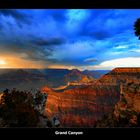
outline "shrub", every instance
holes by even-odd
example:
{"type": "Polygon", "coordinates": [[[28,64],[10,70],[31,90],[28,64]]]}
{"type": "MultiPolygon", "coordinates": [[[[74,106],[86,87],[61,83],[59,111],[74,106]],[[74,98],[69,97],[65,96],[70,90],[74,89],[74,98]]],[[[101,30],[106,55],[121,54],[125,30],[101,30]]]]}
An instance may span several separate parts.
{"type": "Polygon", "coordinates": [[[36,98],[33,98],[33,94],[29,92],[26,92],[13,90],[10,92],[7,90],[5,90],[2,97],[1,96],[0,109],[0,116],[6,125],[6,126],[13,127],[37,127],[39,120],[40,112],[37,110],[35,108],[34,100],[36,100],[36,104],[41,104],[43,99],[41,94],[40,92],[40,96],[38,92],[38,95],[36,98]]]}

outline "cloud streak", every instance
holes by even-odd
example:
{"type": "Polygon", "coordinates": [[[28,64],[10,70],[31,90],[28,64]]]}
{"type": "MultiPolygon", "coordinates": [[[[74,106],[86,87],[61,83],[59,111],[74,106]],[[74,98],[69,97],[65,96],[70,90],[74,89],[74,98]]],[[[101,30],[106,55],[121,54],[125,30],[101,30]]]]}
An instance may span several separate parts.
{"type": "Polygon", "coordinates": [[[97,69],[110,70],[117,67],[140,67],[140,62],[139,64],[140,60],[140,57],[129,57],[127,58],[122,58],[116,59],[105,61],[97,65],[93,66],[93,69],[97,69]]]}

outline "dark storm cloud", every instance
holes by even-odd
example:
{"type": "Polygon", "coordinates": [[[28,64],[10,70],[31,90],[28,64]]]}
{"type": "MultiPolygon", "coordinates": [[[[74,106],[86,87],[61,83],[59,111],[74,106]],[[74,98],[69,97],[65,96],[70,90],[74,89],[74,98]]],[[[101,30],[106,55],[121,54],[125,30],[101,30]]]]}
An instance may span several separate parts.
{"type": "Polygon", "coordinates": [[[107,38],[112,37],[111,33],[110,33],[106,31],[100,31],[96,32],[90,35],[93,35],[94,38],[100,40],[106,39],[107,38]]]}
{"type": "Polygon", "coordinates": [[[40,38],[36,38],[32,40],[31,43],[36,45],[39,46],[47,46],[60,45],[64,44],[66,42],[65,39],[60,38],[56,38],[44,39],[40,38]]]}
{"type": "Polygon", "coordinates": [[[81,35],[82,36],[86,36],[92,38],[90,39],[102,40],[112,37],[113,34],[111,32],[103,30],[101,31],[102,30],[95,31],[89,30],[87,33],[87,30],[85,30],[80,33],[81,35]]]}
{"type": "Polygon", "coordinates": [[[109,38],[113,36],[121,33],[124,32],[129,29],[133,28],[133,19],[135,22],[136,17],[139,16],[138,13],[138,11],[134,10],[130,11],[119,9],[121,10],[115,9],[117,10],[113,10],[109,9],[111,10],[89,10],[90,14],[89,18],[88,18],[83,26],[79,32],[81,36],[88,36],[94,39],[101,40],[109,38]],[[129,11],[130,13],[128,17],[128,15],[129,11]],[[124,18],[125,16],[125,20],[124,18]]]}
{"type": "Polygon", "coordinates": [[[30,21],[27,15],[24,14],[16,10],[8,10],[2,9],[4,10],[0,10],[0,15],[9,16],[11,16],[15,19],[24,23],[30,23],[30,21]]]}
{"type": "Polygon", "coordinates": [[[96,62],[98,60],[94,58],[88,58],[83,61],[85,62],[96,62]]]}
{"type": "Polygon", "coordinates": [[[66,17],[64,13],[65,12],[67,11],[63,10],[60,10],[58,13],[58,10],[53,10],[51,14],[51,15],[55,20],[63,22],[66,21],[66,17]]]}

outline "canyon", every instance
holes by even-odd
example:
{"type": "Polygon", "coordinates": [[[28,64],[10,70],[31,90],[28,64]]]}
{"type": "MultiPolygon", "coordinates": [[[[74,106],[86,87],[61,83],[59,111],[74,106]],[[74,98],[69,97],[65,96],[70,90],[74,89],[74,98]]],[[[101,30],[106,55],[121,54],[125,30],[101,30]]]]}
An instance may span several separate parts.
{"type": "Polygon", "coordinates": [[[45,88],[41,90],[44,92],[48,93],[48,99],[46,103],[46,108],[45,113],[48,117],[52,118],[56,115],[58,117],[63,127],[92,127],[95,121],[112,109],[112,106],[118,101],[119,95],[119,88],[115,86],[107,86],[109,87],[103,86],[93,86],[89,85],[91,86],[85,86],[79,87],[79,86],[73,89],[64,90],[63,92],[50,91],[46,86],[45,88]],[[45,89],[46,88],[46,92],[45,89]]]}
{"type": "MultiPolygon", "coordinates": [[[[91,81],[84,77],[81,81],[73,82],[68,82],[70,83],[62,88],[49,91],[46,90],[46,93],[48,93],[48,101],[47,99],[45,114],[46,114],[51,118],[55,116],[57,116],[60,120],[62,127],[93,127],[94,123],[98,120],[99,120],[105,115],[112,111],[114,107],[120,99],[121,85],[129,81],[139,82],[140,70],[140,68],[116,68],[101,77],[102,78],[96,79],[92,79],[91,81]],[[85,79],[85,83],[84,81],[83,79],[85,79]]],[[[44,91],[45,93],[45,88],[48,89],[47,87],[44,87],[44,91]]]]}
{"type": "MultiPolygon", "coordinates": [[[[75,69],[71,70],[63,69],[40,69],[38,70],[34,69],[8,70],[4,72],[0,71],[0,89],[9,88],[15,88],[25,90],[39,90],[43,93],[48,94],[47,99],[45,107],[44,115],[51,121],[53,121],[53,118],[58,118],[60,122],[60,127],[93,127],[97,121],[101,119],[106,115],[113,111],[113,110],[117,105],[121,98],[121,94],[124,88],[127,87],[126,83],[132,82],[135,84],[140,82],[140,68],[116,68],[111,71],[107,71],[104,75],[100,73],[100,78],[99,73],[94,78],[95,72],[94,70],[93,74],[91,71],[82,71],[75,69]]],[[[134,105],[139,111],[138,105],[139,107],[139,100],[136,99],[134,105]]]]}
{"type": "Polygon", "coordinates": [[[0,91],[5,90],[3,89],[8,88],[10,89],[14,87],[20,90],[28,90],[33,89],[37,90],[46,85],[51,88],[57,88],[61,86],[64,86],[68,84],[68,82],[72,82],[81,80],[83,77],[87,77],[91,79],[95,77],[100,75],[100,76],[103,75],[104,71],[98,72],[97,70],[96,72],[88,71],[84,74],[84,71],[82,71],[75,69],[70,70],[66,69],[0,69],[0,91]],[[90,73],[90,75],[87,74],[87,72],[90,73]]]}

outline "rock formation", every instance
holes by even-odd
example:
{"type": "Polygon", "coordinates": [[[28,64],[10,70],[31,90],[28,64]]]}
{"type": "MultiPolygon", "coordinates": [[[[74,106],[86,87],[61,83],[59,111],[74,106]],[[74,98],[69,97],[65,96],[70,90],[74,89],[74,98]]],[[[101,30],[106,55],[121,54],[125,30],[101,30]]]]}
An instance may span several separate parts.
{"type": "MultiPolygon", "coordinates": [[[[126,101],[127,99],[127,102],[133,102],[133,111],[138,112],[139,108],[139,98],[137,93],[133,98],[135,100],[131,100],[132,98],[129,94],[129,97],[126,91],[128,87],[126,83],[130,83],[130,81],[134,83],[130,86],[128,91],[131,93],[136,91],[138,93],[138,89],[135,89],[135,85],[137,87],[135,84],[139,83],[140,72],[140,68],[117,68],[106,74],[103,76],[98,80],[89,85],[77,85],[71,88],[72,89],[67,89],[67,88],[61,91],[57,92],[58,91],[49,92],[46,107],[46,113],[50,118],[56,115],[59,116],[60,121],[62,126],[65,127],[92,127],[95,123],[96,121],[100,119],[105,115],[106,115],[113,110],[113,109],[115,105],[115,111],[111,114],[110,118],[116,114],[116,118],[117,116],[117,108],[122,111],[122,110],[127,108],[126,104],[122,103],[126,101]],[[125,96],[125,100],[123,99],[122,98],[122,93],[126,93],[124,96],[125,96]],[[116,104],[119,100],[120,98],[120,103],[116,104]],[[120,94],[121,91],[121,96],[120,94]]],[[[130,104],[132,103],[127,103],[129,104],[129,108],[128,111],[130,108],[130,104]]],[[[111,121],[108,125],[109,126],[111,125],[111,121]]],[[[131,119],[129,119],[133,121],[135,120],[131,119]]],[[[114,121],[115,123],[115,119],[113,118],[114,121]]],[[[78,72],[76,71],[76,73],[80,73],[78,72]]],[[[85,79],[87,78],[82,78],[85,79]]]]}
{"type": "Polygon", "coordinates": [[[100,118],[111,110],[113,105],[118,101],[119,96],[119,91],[116,86],[112,86],[108,87],[104,86],[105,87],[95,86],[80,86],[78,87],[73,89],[67,90],[62,91],[64,92],[49,92],[47,101],[46,106],[46,115],[50,118],[52,118],[57,115],[61,123],[61,126],[66,127],[92,127],[95,121],[100,118]]]}
{"type": "Polygon", "coordinates": [[[104,116],[104,118],[96,123],[96,127],[140,127],[140,82],[136,82],[129,80],[130,81],[124,84],[121,84],[120,88],[121,88],[120,100],[119,101],[115,106],[112,112],[106,116],[104,116]]]}
{"type": "Polygon", "coordinates": [[[128,82],[130,80],[137,81],[135,82],[140,81],[140,68],[116,68],[114,69],[110,72],[101,77],[98,81],[98,82],[103,83],[117,84],[124,83],[128,82]]]}

